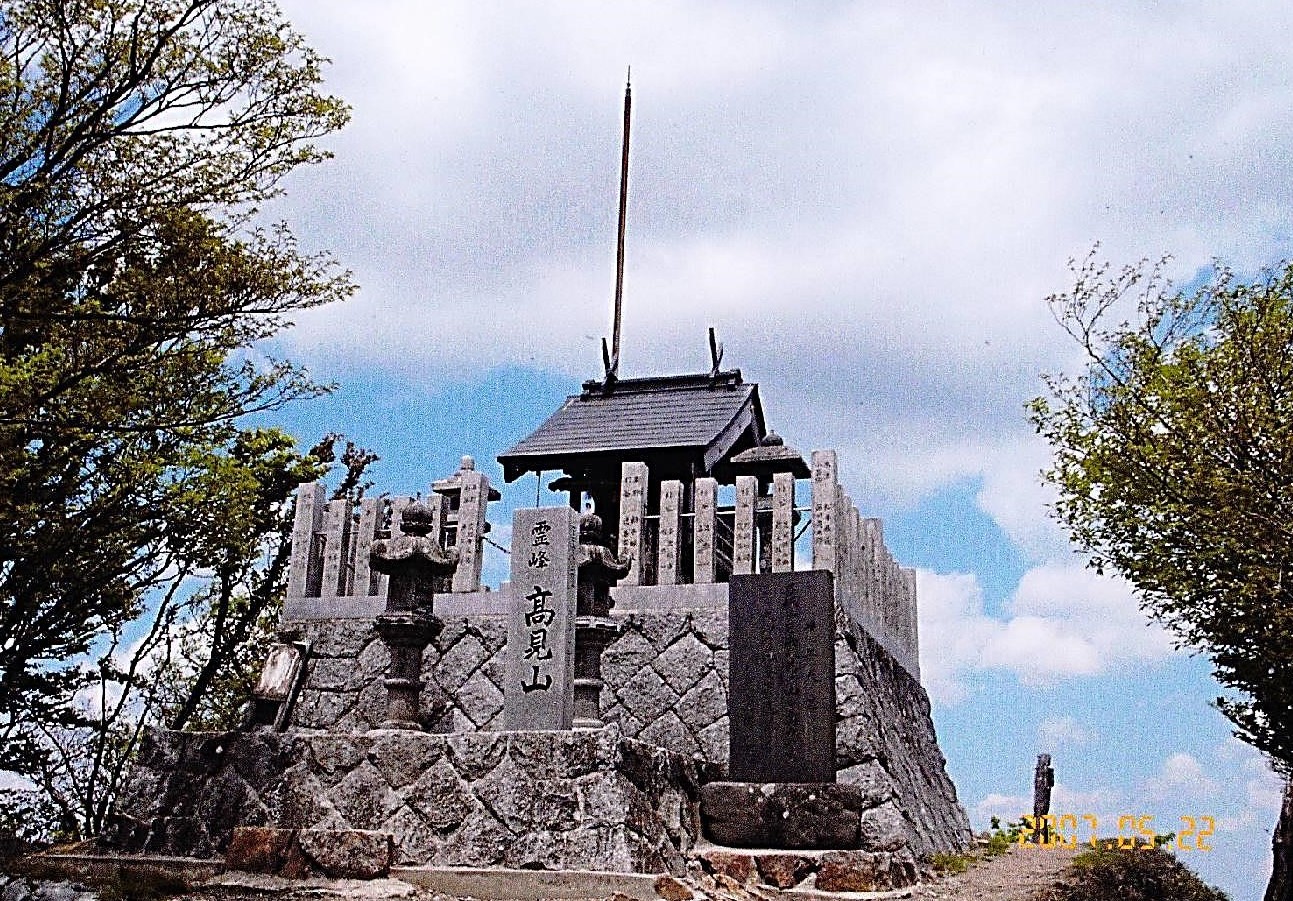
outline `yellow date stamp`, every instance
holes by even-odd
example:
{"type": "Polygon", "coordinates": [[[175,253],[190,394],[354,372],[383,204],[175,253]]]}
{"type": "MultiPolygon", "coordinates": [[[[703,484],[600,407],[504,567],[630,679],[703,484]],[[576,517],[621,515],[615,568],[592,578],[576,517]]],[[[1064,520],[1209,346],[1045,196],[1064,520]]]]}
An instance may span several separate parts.
{"type": "Polygon", "coordinates": [[[1153,816],[1144,814],[1120,815],[1117,819],[1117,834],[1100,836],[1100,820],[1094,815],[1059,814],[1042,816],[1022,815],[1017,842],[1023,847],[1076,849],[1082,843],[1094,849],[1115,850],[1147,850],[1162,845],[1180,851],[1211,851],[1213,846],[1207,842],[1215,830],[1215,817],[1207,815],[1179,816],[1181,827],[1168,836],[1160,836],[1153,826],[1153,816]]]}

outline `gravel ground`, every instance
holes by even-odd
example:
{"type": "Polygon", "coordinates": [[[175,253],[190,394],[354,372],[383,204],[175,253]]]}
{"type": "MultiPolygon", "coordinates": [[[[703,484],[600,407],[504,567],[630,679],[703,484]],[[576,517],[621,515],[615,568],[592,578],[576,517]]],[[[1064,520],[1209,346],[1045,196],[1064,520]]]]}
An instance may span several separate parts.
{"type": "Polygon", "coordinates": [[[1059,881],[1059,875],[1078,852],[1060,849],[1018,848],[1013,847],[1006,853],[973,866],[963,874],[950,877],[936,883],[922,885],[913,889],[912,897],[922,899],[940,899],[944,901],[1027,901],[1038,889],[1059,881]]]}
{"type": "MultiPolygon", "coordinates": [[[[978,863],[962,874],[884,895],[893,898],[950,901],[1029,901],[1036,891],[1055,882],[1076,852],[1060,850],[1012,849],[1005,854],[978,863]]],[[[289,881],[272,877],[228,874],[213,885],[166,900],[171,901],[370,901],[463,901],[390,879],[366,881],[336,880],[289,881]]],[[[0,901],[102,901],[98,892],[88,886],[65,882],[33,882],[0,874],[0,901]]],[[[704,885],[687,879],[688,887],[697,892],[698,899],[707,897],[713,901],[771,901],[779,894],[767,887],[742,886],[721,877],[718,886],[707,878],[704,885]]],[[[779,898],[791,901],[796,894],[784,892],[779,898]]]]}

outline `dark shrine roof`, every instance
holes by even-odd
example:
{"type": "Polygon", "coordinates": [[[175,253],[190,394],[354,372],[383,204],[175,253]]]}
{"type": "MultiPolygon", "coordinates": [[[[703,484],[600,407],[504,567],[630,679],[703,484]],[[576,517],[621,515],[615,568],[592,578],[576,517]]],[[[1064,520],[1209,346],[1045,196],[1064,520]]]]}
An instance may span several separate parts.
{"type": "Polygon", "coordinates": [[[563,405],[530,435],[498,457],[508,482],[529,471],[567,469],[594,458],[646,461],[632,451],[693,451],[707,472],[739,443],[742,448],[762,438],[766,430],[756,384],[744,383],[739,369],[714,373],[617,380],[608,389],[603,381],[585,381],[581,394],[569,396],[563,405]]]}

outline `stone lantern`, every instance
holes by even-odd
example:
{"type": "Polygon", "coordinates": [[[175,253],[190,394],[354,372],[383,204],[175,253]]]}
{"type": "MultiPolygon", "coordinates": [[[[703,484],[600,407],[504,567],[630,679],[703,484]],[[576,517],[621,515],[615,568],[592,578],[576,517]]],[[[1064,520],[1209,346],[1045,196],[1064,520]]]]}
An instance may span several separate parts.
{"type": "Polygon", "coordinates": [[[590,511],[579,519],[579,545],[576,553],[577,575],[577,598],[575,632],[574,728],[599,728],[604,725],[600,717],[600,695],[604,685],[601,675],[601,660],[604,649],[619,635],[620,627],[609,615],[613,603],[608,590],[629,572],[631,561],[621,559],[604,544],[601,518],[590,511]]]}
{"type": "Polygon", "coordinates": [[[434,537],[427,537],[434,524],[433,510],[423,502],[417,501],[404,509],[400,526],[402,534],[373,542],[370,555],[372,569],[389,576],[386,611],[377,617],[376,628],[389,653],[390,662],[385,683],[388,693],[387,716],[381,728],[422,730],[420,703],[422,659],[425,648],[441,631],[444,623],[432,614],[435,588],[454,571],[457,563],[457,551],[442,549],[434,537]]]}

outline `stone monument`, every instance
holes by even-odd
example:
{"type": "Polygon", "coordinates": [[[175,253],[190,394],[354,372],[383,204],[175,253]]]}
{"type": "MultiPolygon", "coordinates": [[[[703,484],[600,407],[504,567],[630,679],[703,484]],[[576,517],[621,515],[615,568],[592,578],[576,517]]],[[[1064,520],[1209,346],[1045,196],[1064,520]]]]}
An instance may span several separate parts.
{"type": "Polygon", "coordinates": [[[508,656],[504,694],[505,729],[511,730],[569,730],[573,727],[575,698],[574,674],[577,567],[577,514],[567,506],[516,511],[514,518],[511,593],[511,615],[508,633],[508,656]]]}

